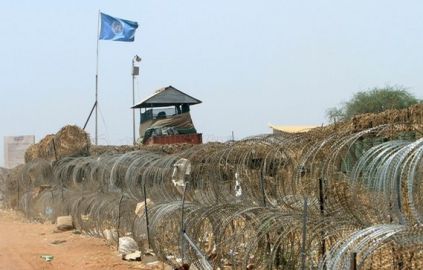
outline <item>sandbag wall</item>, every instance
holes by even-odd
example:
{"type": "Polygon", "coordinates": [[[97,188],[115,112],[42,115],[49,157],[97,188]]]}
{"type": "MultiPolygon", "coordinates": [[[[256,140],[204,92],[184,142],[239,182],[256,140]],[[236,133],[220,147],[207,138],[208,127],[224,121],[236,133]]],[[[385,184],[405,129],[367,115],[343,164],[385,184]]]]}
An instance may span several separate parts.
{"type": "Polygon", "coordinates": [[[398,267],[418,269],[423,267],[423,216],[422,186],[423,172],[423,141],[417,133],[412,140],[402,140],[403,127],[383,125],[354,133],[341,131],[329,133],[319,131],[281,136],[259,136],[236,142],[199,145],[175,154],[168,155],[141,150],[120,154],[105,153],[98,156],[67,157],[54,161],[36,159],[8,173],[5,200],[9,206],[21,209],[31,219],[54,221],[59,215],[72,215],[76,227],[85,233],[115,241],[121,236],[128,235],[135,239],[142,250],[150,248],[164,261],[175,266],[188,262],[206,270],[209,263],[213,268],[246,269],[249,264],[258,269],[350,269],[353,263],[361,269],[391,269],[398,267]],[[184,238],[180,232],[185,232],[191,242],[184,238]],[[144,203],[148,199],[146,213],[144,203]]]}

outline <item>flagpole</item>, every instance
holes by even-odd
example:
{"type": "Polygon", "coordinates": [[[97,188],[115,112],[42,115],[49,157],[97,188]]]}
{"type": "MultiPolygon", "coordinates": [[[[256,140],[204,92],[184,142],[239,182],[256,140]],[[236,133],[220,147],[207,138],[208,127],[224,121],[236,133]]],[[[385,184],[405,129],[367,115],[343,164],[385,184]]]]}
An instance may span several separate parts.
{"type": "Polygon", "coordinates": [[[99,36],[100,16],[100,9],[98,12],[98,18],[97,33],[97,37],[96,56],[96,68],[95,87],[95,145],[98,145],[98,83],[99,55],[99,36]]]}

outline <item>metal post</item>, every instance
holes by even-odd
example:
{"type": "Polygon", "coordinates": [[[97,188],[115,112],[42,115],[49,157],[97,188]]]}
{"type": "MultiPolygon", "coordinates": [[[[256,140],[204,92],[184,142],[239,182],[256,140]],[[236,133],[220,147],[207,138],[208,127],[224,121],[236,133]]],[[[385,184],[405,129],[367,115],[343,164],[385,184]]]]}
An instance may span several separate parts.
{"type": "Polygon", "coordinates": [[[95,102],[92,108],[86,121],[83,127],[83,129],[84,131],[91,117],[93,112],[96,107],[97,103],[95,102]]]}
{"type": "Polygon", "coordinates": [[[119,244],[120,232],[120,228],[121,212],[121,205],[124,195],[125,194],[122,194],[120,200],[119,199],[118,209],[118,213],[117,230],[117,235],[118,241],[117,250],[119,250],[119,244]]]}
{"type": "MultiPolygon", "coordinates": [[[[17,200],[16,209],[19,209],[20,193],[20,180],[18,180],[17,183],[17,200]]],[[[21,178],[22,180],[23,176],[21,173],[21,178]]]]}
{"type": "Polygon", "coordinates": [[[262,198],[262,202],[264,207],[266,207],[267,206],[266,201],[265,188],[264,184],[265,186],[264,180],[263,169],[261,169],[260,174],[260,187],[262,198]]]}
{"type": "MultiPolygon", "coordinates": [[[[263,169],[261,169],[260,172],[260,186],[262,198],[263,207],[267,207],[265,192],[265,186],[263,169]]],[[[267,254],[265,255],[269,255],[271,253],[271,249],[270,236],[268,232],[266,235],[266,248],[267,254]]]]}
{"type": "Polygon", "coordinates": [[[98,145],[98,82],[99,58],[99,43],[100,23],[100,9],[98,12],[98,19],[97,34],[97,38],[96,57],[96,68],[95,87],[95,145],[98,145]]]}
{"type": "MultiPolygon", "coordinates": [[[[324,217],[325,206],[325,202],[323,186],[323,179],[321,178],[319,178],[319,197],[320,215],[322,220],[324,217]]],[[[326,252],[325,235],[324,231],[321,231],[321,254],[322,258],[324,256],[326,252]]],[[[324,269],[326,269],[326,265],[324,265],[324,269]]]]}
{"type": "Polygon", "coordinates": [[[95,102],[96,106],[95,104],[95,145],[98,145],[98,74],[96,74],[96,81],[95,86],[96,84],[95,102]]]}
{"type": "Polygon", "coordinates": [[[355,252],[353,252],[351,258],[351,262],[350,266],[351,264],[350,270],[357,270],[357,253],[355,252]]]}
{"type": "Polygon", "coordinates": [[[199,261],[202,267],[206,270],[212,270],[213,268],[209,261],[208,263],[207,257],[203,254],[203,253],[192,240],[185,232],[183,235],[183,236],[190,245],[194,250],[197,254],[198,257],[200,258],[199,261]]]}
{"type": "MultiPolygon", "coordinates": [[[[135,109],[132,109],[132,117],[133,135],[133,145],[136,145],[136,141],[135,126],[135,109]]],[[[135,76],[133,71],[132,76],[132,103],[134,106],[135,102],[135,76]]],[[[134,71],[134,59],[132,62],[132,67],[134,71]]]]}
{"type": "MultiPolygon", "coordinates": [[[[139,62],[143,59],[137,55],[135,55],[132,60],[132,105],[136,104],[135,103],[135,76],[139,75],[139,67],[137,66],[135,66],[135,62],[139,62]]],[[[136,138],[135,125],[136,127],[135,120],[135,109],[132,109],[132,118],[133,136],[133,145],[136,145],[136,138]]]]}
{"type": "Polygon", "coordinates": [[[185,224],[184,219],[184,215],[185,197],[188,182],[185,182],[183,196],[182,200],[181,215],[181,230],[180,234],[181,242],[181,247],[182,265],[184,262],[184,256],[185,252],[184,245],[185,224]]]}
{"type": "Polygon", "coordinates": [[[146,220],[147,239],[148,243],[148,247],[150,250],[151,246],[150,241],[149,226],[148,211],[147,202],[146,185],[145,180],[144,182],[143,188],[144,196],[144,204],[146,220]]]}
{"type": "Polygon", "coordinates": [[[304,270],[306,269],[305,265],[306,259],[306,254],[305,250],[307,229],[307,213],[308,203],[308,199],[306,196],[304,199],[303,222],[302,237],[301,258],[301,269],[304,270]]]}

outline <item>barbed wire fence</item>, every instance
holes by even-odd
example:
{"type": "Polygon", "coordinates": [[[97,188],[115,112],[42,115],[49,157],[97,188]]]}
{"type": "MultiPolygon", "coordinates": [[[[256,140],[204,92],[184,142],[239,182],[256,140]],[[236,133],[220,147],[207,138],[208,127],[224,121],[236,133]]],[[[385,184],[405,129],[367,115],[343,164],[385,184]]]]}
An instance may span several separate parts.
{"type": "Polygon", "coordinates": [[[143,252],[151,248],[160,259],[174,266],[187,262],[201,269],[215,269],[220,268],[245,269],[251,264],[260,269],[423,269],[423,203],[422,199],[423,151],[423,140],[418,132],[406,125],[383,125],[358,132],[340,131],[258,136],[239,141],[199,145],[177,153],[168,155],[141,150],[120,154],[105,153],[97,156],[67,157],[54,161],[36,159],[14,169],[0,171],[0,202],[6,207],[22,210],[28,218],[39,221],[55,221],[58,216],[71,215],[76,228],[89,235],[105,238],[117,245],[120,236],[132,236],[143,252]]]}

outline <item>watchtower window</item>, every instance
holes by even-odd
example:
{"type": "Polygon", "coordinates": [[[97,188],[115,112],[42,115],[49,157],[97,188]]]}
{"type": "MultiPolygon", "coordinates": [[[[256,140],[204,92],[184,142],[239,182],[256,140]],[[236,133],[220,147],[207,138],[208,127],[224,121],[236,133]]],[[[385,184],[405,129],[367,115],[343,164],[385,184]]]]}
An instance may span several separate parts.
{"type": "Polygon", "coordinates": [[[178,113],[175,107],[169,107],[165,108],[158,108],[148,109],[143,113],[141,113],[140,122],[141,123],[143,123],[150,120],[161,119],[165,119],[170,116],[172,116],[178,114],[178,113]]]}

